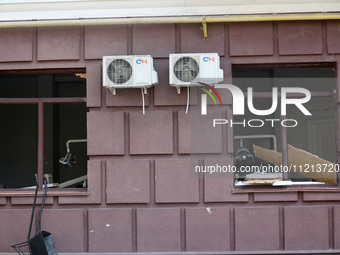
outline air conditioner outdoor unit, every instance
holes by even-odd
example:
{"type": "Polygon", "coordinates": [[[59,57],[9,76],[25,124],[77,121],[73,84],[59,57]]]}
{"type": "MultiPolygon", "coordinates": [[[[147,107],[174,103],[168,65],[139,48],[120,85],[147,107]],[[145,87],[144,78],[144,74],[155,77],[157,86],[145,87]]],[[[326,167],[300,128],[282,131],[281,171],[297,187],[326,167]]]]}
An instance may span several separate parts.
{"type": "Polygon", "coordinates": [[[223,80],[223,71],[220,67],[220,61],[219,57],[217,53],[192,53],[188,54],[169,54],[169,77],[170,85],[177,88],[178,93],[180,93],[180,87],[184,86],[186,87],[193,86],[199,82],[209,83],[210,84],[217,83],[223,80]]]}
{"type": "Polygon", "coordinates": [[[103,56],[103,86],[110,89],[114,95],[117,88],[144,88],[146,94],[146,89],[153,85],[158,83],[158,77],[157,73],[154,69],[153,64],[153,58],[149,55],[123,55],[119,56],[103,56]]]}

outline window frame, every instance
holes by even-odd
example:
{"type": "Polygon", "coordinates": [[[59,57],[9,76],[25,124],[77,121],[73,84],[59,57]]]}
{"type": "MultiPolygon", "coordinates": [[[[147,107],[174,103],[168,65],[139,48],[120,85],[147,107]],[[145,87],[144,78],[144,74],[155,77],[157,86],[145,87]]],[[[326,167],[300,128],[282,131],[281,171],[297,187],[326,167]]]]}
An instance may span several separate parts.
{"type": "MultiPolygon", "coordinates": [[[[335,139],[336,159],[335,164],[339,164],[339,149],[338,149],[340,137],[336,136],[339,134],[340,126],[339,122],[340,110],[338,101],[340,93],[339,89],[340,85],[337,79],[337,72],[335,71],[336,63],[330,63],[318,64],[320,63],[306,64],[301,63],[290,65],[280,64],[257,64],[253,65],[243,64],[233,64],[231,70],[238,69],[254,69],[252,70],[261,69],[288,68],[315,68],[328,67],[333,68],[333,77],[335,81],[334,87],[335,91],[331,92],[323,91],[311,91],[311,97],[334,97],[334,120],[336,140],[335,139]]],[[[340,192],[340,171],[336,172],[337,184],[331,184],[310,185],[306,184],[302,185],[284,186],[260,185],[238,186],[240,187],[235,186],[235,174],[233,177],[233,186],[232,193],[255,193],[272,192],[276,193],[285,192],[310,191],[317,192],[340,192]]],[[[280,131],[281,137],[282,165],[287,166],[288,164],[288,136],[287,127],[282,126],[280,131]]],[[[272,99],[272,92],[253,92],[253,98],[261,99],[262,98],[272,99]]],[[[298,94],[290,93],[290,98],[298,98],[302,96],[298,94]]],[[[283,180],[287,180],[289,173],[284,171],[283,176],[283,180]]],[[[247,92],[243,92],[245,100],[248,97],[247,92]]],[[[280,121],[286,119],[286,116],[281,116],[280,121]]],[[[234,142],[234,127],[232,127],[233,139],[234,142]]],[[[278,97],[281,98],[281,93],[278,91],[278,97]]],[[[233,148],[233,155],[235,152],[233,148]]]]}
{"type": "MultiPolygon", "coordinates": [[[[83,103],[87,104],[87,96],[85,97],[60,97],[48,98],[44,97],[40,98],[0,98],[0,104],[8,104],[6,105],[21,104],[25,105],[28,104],[32,105],[37,105],[37,170],[36,172],[39,179],[40,180],[39,191],[43,191],[43,183],[42,181],[44,173],[43,164],[44,158],[44,105],[50,104],[83,103]]],[[[48,74],[52,75],[57,74],[74,74],[79,73],[84,74],[87,72],[83,69],[62,70],[24,71],[4,72],[0,72],[0,75],[16,75],[29,74],[31,75],[48,74]]],[[[62,196],[89,195],[88,188],[71,188],[53,189],[49,189],[49,195],[54,196],[62,196]]],[[[0,197],[25,196],[30,196],[34,195],[34,190],[27,189],[13,188],[6,189],[0,190],[0,197]]]]}

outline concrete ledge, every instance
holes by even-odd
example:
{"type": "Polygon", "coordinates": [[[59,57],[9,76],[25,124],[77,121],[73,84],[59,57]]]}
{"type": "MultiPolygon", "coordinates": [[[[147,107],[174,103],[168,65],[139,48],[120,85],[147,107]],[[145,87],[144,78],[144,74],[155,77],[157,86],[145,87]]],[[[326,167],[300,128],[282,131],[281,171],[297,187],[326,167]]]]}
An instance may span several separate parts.
{"type": "MultiPolygon", "coordinates": [[[[218,252],[149,252],[143,253],[145,252],[139,253],[140,252],[126,253],[57,253],[60,255],[278,255],[283,254],[281,255],[290,254],[303,254],[307,255],[311,254],[315,255],[332,254],[340,254],[340,250],[321,250],[315,251],[309,250],[311,251],[305,250],[297,250],[295,251],[240,251],[218,252]]],[[[17,253],[0,253],[0,255],[17,255],[17,253]]]]}

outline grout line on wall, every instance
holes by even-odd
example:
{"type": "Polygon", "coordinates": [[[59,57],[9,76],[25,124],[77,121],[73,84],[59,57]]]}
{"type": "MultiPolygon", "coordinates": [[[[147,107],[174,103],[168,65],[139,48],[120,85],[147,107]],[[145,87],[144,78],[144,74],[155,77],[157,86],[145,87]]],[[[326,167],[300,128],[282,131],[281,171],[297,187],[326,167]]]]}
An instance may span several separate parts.
{"type": "Polygon", "coordinates": [[[102,187],[101,198],[101,204],[106,204],[106,189],[107,185],[106,180],[107,179],[106,176],[107,171],[106,169],[106,165],[107,167],[106,161],[101,161],[101,183],[102,187]]]}
{"type": "Polygon", "coordinates": [[[185,208],[181,208],[180,211],[180,231],[181,247],[181,251],[186,251],[186,212],[185,208]]]}
{"type": "Polygon", "coordinates": [[[133,38],[132,32],[133,34],[132,30],[133,31],[132,29],[132,25],[127,25],[127,55],[129,55],[133,54],[133,41],[132,36],[133,38]]]}
{"type": "Polygon", "coordinates": [[[150,161],[149,160],[150,168],[150,203],[151,205],[155,205],[156,201],[156,180],[155,165],[155,161],[154,159],[150,161]]]}
{"type": "MultiPolygon", "coordinates": [[[[223,156],[224,154],[227,158],[228,156],[228,133],[227,126],[226,126],[222,128],[222,150],[223,156]]],[[[221,112],[222,116],[221,118],[227,119],[228,115],[227,109],[223,109],[221,112]]]]}
{"type": "Polygon", "coordinates": [[[130,127],[130,117],[129,112],[124,112],[124,143],[125,151],[124,149],[125,155],[130,155],[130,131],[129,133],[130,127]]]}
{"type": "Polygon", "coordinates": [[[303,192],[297,192],[298,201],[296,202],[300,203],[303,203],[303,192]]]}
{"type": "Polygon", "coordinates": [[[32,61],[33,63],[37,63],[38,61],[37,62],[38,56],[37,57],[38,53],[38,28],[33,28],[32,31],[32,61]]]}
{"type": "Polygon", "coordinates": [[[178,124],[178,111],[173,111],[173,155],[179,155],[179,147],[178,149],[179,143],[179,138],[178,133],[179,129],[178,124]]]}
{"type": "Polygon", "coordinates": [[[328,215],[329,223],[329,249],[335,249],[335,240],[334,236],[335,232],[334,225],[334,208],[333,206],[329,206],[328,208],[328,212],[329,216],[328,215]]]}
{"type": "MultiPolygon", "coordinates": [[[[205,188],[205,178],[204,173],[199,173],[199,177],[197,177],[199,182],[199,205],[204,206],[204,202],[205,202],[204,198],[205,188]]],[[[202,158],[200,159],[198,159],[198,161],[199,165],[203,166],[204,164],[204,159],[202,158]]]]}
{"type": "Polygon", "coordinates": [[[274,22],[272,23],[273,25],[273,56],[274,56],[278,57],[279,55],[279,48],[278,31],[278,22],[274,22]]]}
{"type": "Polygon", "coordinates": [[[284,235],[285,237],[284,230],[284,208],[283,206],[279,206],[279,248],[280,250],[284,250],[284,235]]]}
{"type": "Polygon", "coordinates": [[[175,52],[177,53],[181,53],[181,25],[179,24],[175,24],[175,52]]]}
{"type": "Polygon", "coordinates": [[[321,38],[322,50],[322,54],[326,56],[328,55],[328,51],[327,36],[327,22],[325,21],[321,21],[321,38]]]}
{"type": "Polygon", "coordinates": [[[80,40],[79,45],[79,60],[83,62],[85,62],[85,27],[79,27],[79,36],[80,40]]]}
{"type": "Polygon", "coordinates": [[[83,248],[85,252],[89,252],[89,225],[88,209],[84,209],[83,212],[83,218],[84,216],[83,223],[83,230],[85,234],[83,236],[83,248]]]}
{"type": "Polygon", "coordinates": [[[236,249],[235,227],[235,208],[230,207],[229,211],[230,215],[229,217],[230,219],[230,251],[235,251],[236,249]]]}
{"type": "Polygon", "coordinates": [[[133,208],[131,212],[132,222],[131,220],[132,236],[132,241],[131,239],[132,245],[132,252],[137,252],[137,209],[135,208],[133,208]]]}
{"type": "MultiPolygon", "coordinates": [[[[225,39],[224,48],[224,57],[229,58],[230,56],[230,50],[229,33],[229,25],[228,23],[224,23],[224,41],[225,39]]],[[[228,76],[228,73],[227,74],[228,76]]]]}

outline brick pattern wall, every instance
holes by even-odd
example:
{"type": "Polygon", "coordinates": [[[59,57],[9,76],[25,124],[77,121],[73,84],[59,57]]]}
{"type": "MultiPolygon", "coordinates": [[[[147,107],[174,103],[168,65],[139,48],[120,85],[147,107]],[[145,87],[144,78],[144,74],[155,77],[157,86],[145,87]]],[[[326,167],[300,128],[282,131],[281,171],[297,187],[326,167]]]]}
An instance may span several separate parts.
{"type": "MultiPolygon", "coordinates": [[[[0,29],[0,70],[85,68],[87,75],[87,104],[89,111],[87,116],[89,196],[57,196],[48,198],[42,221],[42,228],[52,232],[59,252],[217,252],[243,251],[326,250],[340,249],[339,235],[340,231],[340,194],[328,192],[308,192],[232,194],[233,178],[192,178],[189,173],[190,161],[190,118],[185,114],[186,94],[184,89],[180,95],[168,83],[168,54],[173,53],[192,53],[217,52],[221,57],[221,65],[227,78],[231,75],[232,64],[267,64],[322,63],[336,64],[340,48],[340,21],[301,21],[297,22],[217,23],[208,25],[208,38],[203,41],[203,33],[199,24],[139,25],[123,26],[5,29],[0,29]],[[153,56],[155,68],[159,76],[159,84],[150,90],[146,98],[146,115],[142,115],[140,89],[118,90],[116,97],[102,87],[101,74],[101,58],[105,55],[123,55],[127,54],[149,54],[153,56]]],[[[0,252],[11,252],[10,244],[25,241],[33,197],[0,197],[0,227],[3,231],[0,235],[0,252]]],[[[226,138],[226,143],[214,141],[212,151],[216,155],[225,154],[222,164],[232,164],[232,129],[220,130],[226,138]]],[[[231,105],[223,114],[231,116],[231,105]]],[[[198,149],[195,153],[203,152],[198,149]]]]}

